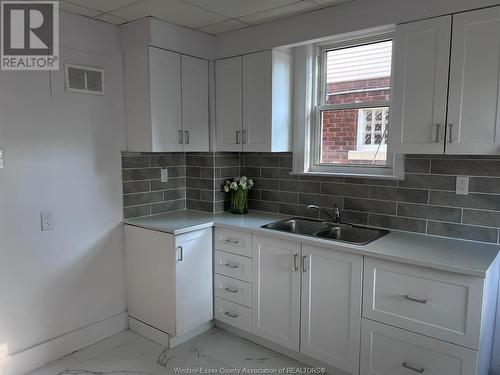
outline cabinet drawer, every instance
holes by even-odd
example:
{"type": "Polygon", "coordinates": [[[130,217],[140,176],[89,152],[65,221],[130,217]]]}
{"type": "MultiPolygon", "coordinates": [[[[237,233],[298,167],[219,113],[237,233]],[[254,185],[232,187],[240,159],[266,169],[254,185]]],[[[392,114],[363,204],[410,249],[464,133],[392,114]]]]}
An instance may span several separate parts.
{"type": "Polygon", "coordinates": [[[222,251],[216,250],[214,254],[214,268],[216,273],[234,278],[248,282],[252,282],[252,259],[233,254],[227,253],[222,251]]]}
{"type": "Polygon", "coordinates": [[[215,249],[220,250],[231,253],[248,257],[252,257],[251,239],[251,235],[252,234],[231,229],[215,228],[215,249]]]}
{"type": "Polygon", "coordinates": [[[251,308],[251,284],[246,282],[235,279],[217,274],[214,274],[214,283],[215,295],[226,300],[246,306],[251,308]]]}
{"type": "Polygon", "coordinates": [[[449,375],[471,375],[476,374],[477,355],[476,351],[413,333],[369,320],[363,319],[362,325],[361,348],[361,375],[381,375],[424,374],[449,375]]]}
{"type": "Polygon", "coordinates": [[[439,339],[465,346],[474,349],[478,349],[481,318],[481,311],[483,283],[484,279],[391,262],[365,258],[363,306],[363,316],[384,323],[439,339]]]}
{"type": "Polygon", "coordinates": [[[251,331],[251,309],[216,297],[214,302],[215,308],[215,318],[223,322],[244,330],[251,331]]]}

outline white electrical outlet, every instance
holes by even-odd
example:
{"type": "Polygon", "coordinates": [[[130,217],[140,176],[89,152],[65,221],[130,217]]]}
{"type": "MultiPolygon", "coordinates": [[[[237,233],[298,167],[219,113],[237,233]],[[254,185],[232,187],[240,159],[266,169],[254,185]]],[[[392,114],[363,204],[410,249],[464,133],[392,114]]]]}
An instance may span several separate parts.
{"type": "Polygon", "coordinates": [[[468,195],[469,191],[469,177],[467,176],[457,176],[456,183],[456,194],[459,195],[468,195]]]}
{"type": "Polygon", "coordinates": [[[3,150],[0,150],[0,168],[4,168],[3,155],[3,150]]]}
{"type": "Polygon", "coordinates": [[[161,182],[168,182],[168,170],[166,167],[165,169],[161,169],[161,182]]]}
{"type": "Polygon", "coordinates": [[[55,229],[55,224],[54,217],[52,211],[44,211],[42,212],[41,213],[41,230],[44,231],[50,231],[55,229]]]}

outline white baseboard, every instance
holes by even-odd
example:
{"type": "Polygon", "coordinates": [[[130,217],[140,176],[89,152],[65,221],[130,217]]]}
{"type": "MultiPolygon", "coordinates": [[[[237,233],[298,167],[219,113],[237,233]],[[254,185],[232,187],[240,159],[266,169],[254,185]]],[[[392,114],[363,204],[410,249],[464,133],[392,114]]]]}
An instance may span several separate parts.
{"type": "Polygon", "coordinates": [[[203,324],[181,336],[170,336],[165,332],[134,318],[129,315],[129,328],[133,331],[163,346],[170,348],[170,349],[185,342],[194,337],[199,335],[215,326],[213,319],[203,324]]]}
{"type": "Polygon", "coordinates": [[[163,346],[168,347],[169,343],[169,338],[170,336],[166,333],[130,316],[128,317],[129,325],[129,329],[134,332],[151,340],[163,346]]]}
{"type": "Polygon", "coordinates": [[[29,348],[25,350],[12,354],[0,360],[0,375],[21,375],[31,371],[63,356],[86,347],[127,329],[128,328],[127,313],[123,312],[113,316],[104,320],[60,336],[29,348]]]}

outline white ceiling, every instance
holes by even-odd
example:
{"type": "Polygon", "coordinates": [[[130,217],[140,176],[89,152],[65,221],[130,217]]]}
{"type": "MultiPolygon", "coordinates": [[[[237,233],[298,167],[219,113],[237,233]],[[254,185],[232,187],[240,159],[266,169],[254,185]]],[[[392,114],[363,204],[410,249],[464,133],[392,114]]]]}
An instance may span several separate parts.
{"type": "Polygon", "coordinates": [[[159,19],[212,34],[217,34],[250,26],[314,10],[339,4],[350,0],[104,0],[64,0],[59,3],[63,10],[79,14],[117,25],[148,16],[152,16],[159,19]]]}

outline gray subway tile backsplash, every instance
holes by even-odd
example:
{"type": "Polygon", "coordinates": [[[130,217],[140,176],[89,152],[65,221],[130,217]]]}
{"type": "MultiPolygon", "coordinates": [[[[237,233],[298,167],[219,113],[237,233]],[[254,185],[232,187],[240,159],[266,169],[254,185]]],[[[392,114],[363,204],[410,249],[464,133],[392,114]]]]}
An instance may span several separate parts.
{"type": "Polygon", "coordinates": [[[330,177],[301,175],[291,175],[292,153],[171,153],[161,154],[124,152],[122,156],[123,170],[124,214],[125,218],[186,209],[217,212],[229,209],[229,195],[221,191],[226,180],[239,175],[245,175],[255,180],[255,189],[249,194],[249,208],[253,210],[318,218],[318,212],[304,209],[306,204],[316,204],[325,208],[340,207],[343,221],[352,223],[442,236],[497,243],[499,238],[500,218],[500,157],[424,155],[407,156],[405,161],[406,177],[404,181],[334,176],[330,177]],[[469,196],[455,195],[456,175],[470,176],[469,196]],[[160,167],[169,167],[170,180],[164,184],[160,182],[160,167]]]}

